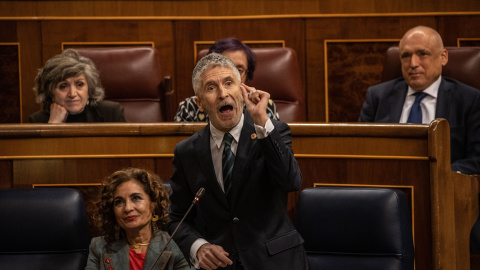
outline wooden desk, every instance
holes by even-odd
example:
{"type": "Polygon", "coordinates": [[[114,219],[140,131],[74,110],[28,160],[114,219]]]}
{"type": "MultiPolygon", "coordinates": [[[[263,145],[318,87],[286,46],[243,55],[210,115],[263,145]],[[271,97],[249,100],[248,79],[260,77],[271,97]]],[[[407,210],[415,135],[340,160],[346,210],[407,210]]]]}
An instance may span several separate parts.
{"type": "MultiPolygon", "coordinates": [[[[446,120],[434,120],[430,126],[422,125],[347,123],[331,124],[307,123],[291,124],[293,139],[293,149],[303,174],[303,188],[318,185],[358,185],[395,187],[404,190],[410,199],[414,234],[416,269],[470,269],[469,234],[478,214],[478,183],[476,178],[452,172],[450,166],[449,125],[446,120]]],[[[172,172],[171,161],[175,144],[202,128],[206,124],[157,123],[145,124],[66,124],[50,125],[24,124],[0,125],[0,188],[29,188],[36,184],[70,184],[85,185],[89,183],[99,183],[106,176],[118,169],[129,166],[140,167],[155,171],[167,182],[172,172]]],[[[289,195],[288,207],[290,215],[294,217],[298,191],[289,195]]]]}

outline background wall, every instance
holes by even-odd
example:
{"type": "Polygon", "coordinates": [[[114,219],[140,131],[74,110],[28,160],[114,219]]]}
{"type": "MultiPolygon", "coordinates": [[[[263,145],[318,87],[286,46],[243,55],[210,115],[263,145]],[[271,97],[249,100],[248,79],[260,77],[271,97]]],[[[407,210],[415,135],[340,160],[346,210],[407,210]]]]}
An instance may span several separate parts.
{"type": "Polygon", "coordinates": [[[396,45],[406,30],[420,24],[436,28],[444,39],[445,46],[480,46],[480,2],[476,0],[454,1],[381,1],[367,0],[283,1],[277,0],[239,1],[183,1],[0,1],[0,87],[0,123],[27,123],[29,115],[40,108],[32,91],[34,79],[38,68],[42,67],[45,61],[66,47],[105,46],[153,46],[158,49],[166,73],[172,77],[174,93],[168,97],[169,109],[167,114],[172,120],[178,103],[186,97],[193,95],[190,78],[197,52],[220,38],[234,36],[245,41],[252,47],[279,46],[291,47],[297,52],[307,98],[306,102],[307,120],[318,122],[356,122],[368,86],[379,83],[383,64],[383,55],[389,46],[396,45]]]}

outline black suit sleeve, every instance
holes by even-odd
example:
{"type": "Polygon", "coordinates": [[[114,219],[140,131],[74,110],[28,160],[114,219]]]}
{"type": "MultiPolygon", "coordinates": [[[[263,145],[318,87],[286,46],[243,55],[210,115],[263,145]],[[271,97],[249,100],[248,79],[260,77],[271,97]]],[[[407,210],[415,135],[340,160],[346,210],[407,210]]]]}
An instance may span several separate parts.
{"type": "Polygon", "coordinates": [[[375,98],[373,91],[371,87],[369,87],[367,91],[366,98],[366,99],[362,107],[358,121],[361,122],[374,122],[376,110],[378,105],[378,98],[375,98]]]}
{"type": "Polygon", "coordinates": [[[293,151],[291,148],[292,138],[290,127],[284,122],[271,120],[275,127],[273,131],[265,138],[260,140],[261,147],[269,172],[270,178],[275,179],[283,191],[287,192],[299,190],[302,183],[302,176],[296,160],[294,156],[293,151]]]}
{"type": "MultiPolygon", "coordinates": [[[[170,209],[170,217],[171,221],[168,226],[169,233],[172,234],[178,225],[190,206],[195,194],[190,191],[188,180],[184,172],[185,168],[179,158],[181,149],[177,144],[174,151],[173,165],[174,169],[173,174],[170,181],[172,189],[174,192],[171,197],[172,203],[170,209]]],[[[202,237],[200,233],[194,228],[194,224],[197,210],[194,206],[174,236],[175,241],[186,258],[190,258],[190,248],[197,239],[202,237]]]]}
{"type": "MultiPolygon", "coordinates": [[[[451,140],[452,162],[451,166],[453,171],[458,171],[465,174],[480,174],[480,94],[475,93],[475,96],[469,96],[469,98],[472,102],[468,109],[464,107],[463,110],[466,110],[463,116],[465,123],[463,127],[460,125],[456,126],[451,123],[451,140]]],[[[465,102],[462,104],[466,104],[469,102],[465,102]]]]}

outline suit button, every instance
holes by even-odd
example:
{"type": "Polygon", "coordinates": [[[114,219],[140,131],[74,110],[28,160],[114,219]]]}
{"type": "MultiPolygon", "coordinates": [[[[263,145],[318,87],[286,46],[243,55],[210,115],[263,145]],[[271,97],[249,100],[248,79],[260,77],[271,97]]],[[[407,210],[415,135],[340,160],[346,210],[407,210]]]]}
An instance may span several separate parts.
{"type": "Polygon", "coordinates": [[[114,270],[114,267],[111,267],[111,266],[106,269],[108,270],[114,270]]]}
{"type": "Polygon", "coordinates": [[[239,218],[238,217],[234,217],[233,220],[234,224],[235,223],[239,222],[239,218]]]}
{"type": "Polygon", "coordinates": [[[105,261],[106,264],[110,264],[111,263],[111,259],[110,258],[106,258],[105,261]]]}

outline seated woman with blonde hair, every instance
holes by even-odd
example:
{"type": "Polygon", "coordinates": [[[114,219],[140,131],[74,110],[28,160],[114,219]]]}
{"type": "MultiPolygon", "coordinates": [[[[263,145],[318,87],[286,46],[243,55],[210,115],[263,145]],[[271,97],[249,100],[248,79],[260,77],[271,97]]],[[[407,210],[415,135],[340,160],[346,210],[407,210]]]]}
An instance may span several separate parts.
{"type": "Polygon", "coordinates": [[[132,270],[149,269],[192,269],[173,240],[169,242],[170,238],[169,234],[163,230],[169,220],[168,209],[170,203],[167,189],[162,185],[158,176],[142,169],[130,168],[115,172],[107,178],[101,189],[100,199],[96,204],[94,215],[95,222],[102,232],[102,236],[92,238],[86,269],[128,269],[132,270]]]}
{"type": "Polygon", "coordinates": [[[111,101],[104,101],[104,90],[100,81],[99,73],[94,64],[90,59],[82,56],[74,49],[68,49],[48,60],[43,68],[39,70],[36,78],[34,90],[37,102],[42,104],[43,109],[29,116],[29,122],[34,123],[96,122],[126,122],[123,108],[119,103],[111,101]]]}

